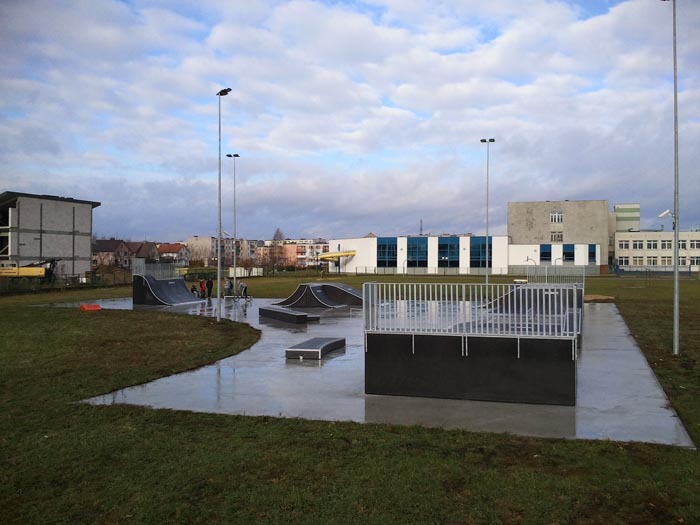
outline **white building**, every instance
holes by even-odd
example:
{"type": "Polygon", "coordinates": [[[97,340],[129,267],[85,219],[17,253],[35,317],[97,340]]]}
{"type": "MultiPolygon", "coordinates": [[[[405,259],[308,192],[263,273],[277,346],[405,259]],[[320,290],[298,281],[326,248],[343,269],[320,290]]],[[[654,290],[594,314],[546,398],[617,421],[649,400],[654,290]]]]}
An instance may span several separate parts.
{"type": "MultiPolygon", "coordinates": [[[[621,271],[641,271],[648,270],[673,271],[673,241],[674,235],[672,231],[625,231],[615,233],[615,243],[616,265],[621,271]]],[[[679,271],[691,271],[696,272],[700,270],[700,231],[680,231],[679,236],[679,271]]]]}
{"type": "Polygon", "coordinates": [[[363,238],[345,239],[334,239],[329,241],[330,251],[329,255],[347,253],[330,262],[329,271],[342,273],[381,274],[471,275],[482,275],[486,274],[487,258],[490,274],[504,275],[519,267],[531,265],[545,265],[591,267],[599,267],[601,250],[598,244],[551,245],[543,252],[541,244],[510,245],[507,236],[491,236],[489,243],[489,257],[486,256],[486,238],[482,236],[460,236],[456,235],[380,237],[371,234],[363,238]]]}

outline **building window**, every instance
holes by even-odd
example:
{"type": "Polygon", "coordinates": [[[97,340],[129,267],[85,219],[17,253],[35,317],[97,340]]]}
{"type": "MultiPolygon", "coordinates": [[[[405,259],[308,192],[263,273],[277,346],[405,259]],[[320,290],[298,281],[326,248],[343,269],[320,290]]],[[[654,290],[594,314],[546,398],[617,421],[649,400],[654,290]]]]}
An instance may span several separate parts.
{"type": "MultiPolygon", "coordinates": [[[[486,261],[486,237],[481,236],[479,237],[471,237],[470,244],[470,267],[475,268],[484,268],[487,266],[486,261]]],[[[491,236],[489,240],[488,246],[489,250],[488,262],[488,266],[492,268],[492,249],[493,245],[491,236]]]]}
{"type": "Polygon", "coordinates": [[[643,266],[644,264],[644,258],[640,256],[636,256],[632,258],[633,267],[634,266],[643,266]]]}
{"type": "Polygon", "coordinates": [[[618,243],[618,249],[623,250],[628,250],[629,248],[629,240],[620,240],[618,243]]]}
{"type": "Polygon", "coordinates": [[[459,238],[455,237],[440,237],[438,240],[438,267],[444,268],[445,267],[459,267],[459,238]]]}
{"type": "Polygon", "coordinates": [[[679,240],[679,249],[682,250],[686,250],[686,246],[687,246],[686,240],[679,240]]]}
{"type": "Polygon", "coordinates": [[[563,223],[563,213],[561,212],[554,212],[550,213],[550,223],[563,223]]]}
{"type": "Polygon", "coordinates": [[[621,266],[629,266],[629,257],[627,256],[622,256],[618,258],[618,265],[621,266]]]}
{"type": "Polygon", "coordinates": [[[693,266],[700,266],[700,257],[698,257],[692,256],[694,257],[690,257],[690,265],[693,266]]]}
{"type": "Polygon", "coordinates": [[[647,257],[647,266],[657,266],[658,262],[658,258],[656,257],[647,257]]]}
{"type": "Polygon", "coordinates": [[[664,250],[671,250],[672,248],[672,241],[670,240],[662,240],[661,243],[661,249],[664,250]]]}
{"type": "Polygon", "coordinates": [[[552,259],[552,248],[551,244],[540,244],[540,263],[551,263],[552,259]]]}
{"type": "Polygon", "coordinates": [[[633,240],[632,243],[632,249],[635,250],[643,250],[644,248],[644,241],[642,240],[633,240]]]}
{"type": "Polygon", "coordinates": [[[571,262],[573,263],[575,259],[575,249],[574,244],[564,244],[563,247],[563,261],[566,262],[571,262]]]}
{"type": "Polygon", "coordinates": [[[551,234],[550,238],[551,242],[563,242],[563,232],[551,232],[551,234]]]}
{"type": "Polygon", "coordinates": [[[689,241],[690,245],[690,249],[700,249],[700,240],[691,240],[689,241]]]}
{"type": "Polygon", "coordinates": [[[656,240],[647,240],[646,246],[647,250],[654,250],[658,249],[658,244],[656,240]]]}
{"type": "Polygon", "coordinates": [[[687,258],[684,256],[680,257],[679,255],[679,266],[686,266],[687,264],[687,258]]]}
{"type": "Polygon", "coordinates": [[[672,257],[668,256],[662,256],[661,259],[661,265],[664,266],[671,266],[672,264],[672,257]]]}
{"type": "Polygon", "coordinates": [[[394,237],[379,237],[377,240],[377,267],[390,267],[397,268],[397,239],[394,237]]]}
{"type": "Polygon", "coordinates": [[[588,249],[588,263],[591,264],[595,264],[596,262],[596,245],[594,244],[589,244],[588,249]]]}
{"type": "Polygon", "coordinates": [[[428,265],[428,241],[427,237],[417,237],[413,238],[409,237],[407,240],[407,256],[406,265],[411,268],[420,267],[426,268],[428,265]]]}

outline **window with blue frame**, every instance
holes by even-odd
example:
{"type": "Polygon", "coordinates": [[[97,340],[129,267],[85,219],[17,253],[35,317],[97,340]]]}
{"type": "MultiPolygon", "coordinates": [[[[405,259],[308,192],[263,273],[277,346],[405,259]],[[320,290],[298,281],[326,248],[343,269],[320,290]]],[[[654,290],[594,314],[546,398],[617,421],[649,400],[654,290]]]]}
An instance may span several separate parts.
{"type": "Polygon", "coordinates": [[[540,244],[540,263],[551,263],[552,259],[552,244],[540,244]]]}
{"type": "Polygon", "coordinates": [[[571,262],[573,263],[575,259],[575,251],[574,244],[564,244],[563,247],[563,261],[566,262],[571,262]]]}
{"type": "Polygon", "coordinates": [[[407,267],[428,267],[428,237],[409,237],[407,240],[407,259],[406,263],[407,267]]]}
{"type": "Polygon", "coordinates": [[[459,267],[459,237],[440,237],[438,240],[438,267],[445,268],[459,267]]]}
{"type": "MultiPolygon", "coordinates": [[[[487,265],[486,236],[482,236],[480,237],[471,237],[470,244],[470,267],[475,268],[485,268],[487,265]]],[[[492,248],[493,246],[491,237],[489,237],[488,248],[489,253],[488,256],[488,267],[492,267],[492,248]]]]}
{"type": "Polygon", "coordinates": [[[377,240],[377,267],[397,267],[397,241],[396,237],[379,237],[377,240]]]}
{"type": "Polygon", "coordinates": [[[596,262],[596,245],[594,244],[589,244],[588,247],[588,260],[589,264],[595,264],[596,262]]]}

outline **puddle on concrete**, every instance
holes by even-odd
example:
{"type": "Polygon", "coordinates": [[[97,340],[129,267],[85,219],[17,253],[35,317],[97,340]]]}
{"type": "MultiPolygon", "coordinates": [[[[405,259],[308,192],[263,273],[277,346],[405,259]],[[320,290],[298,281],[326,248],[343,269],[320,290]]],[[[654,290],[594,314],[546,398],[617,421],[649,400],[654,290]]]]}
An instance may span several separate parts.
{"type": "MultiPolygon", "coordinates": [[[[577,407],[570,407],[370,395],[364,394],[364,337],[361,311],[357,309],[323,310],[320,323],[294,325],[258,318],[258,307],[271,305],[272,300],[255,299],[252,304],[223,301],[222,317],[248,323],[262,330],[261,340],[248,350],[200,369],[168,377],[87,400],[94,404],[122,403],[160,408],[231,414],[410,425],[492,432],[503,432],[538,437],[600,439],[636,441],[693,447],[693,443],[673,410],[641,352],[630,335],[614,304],[585,304],[586,320],[578,364],[577,407]],[[345,337],[346,347],[328,354],[321,362],[285,360],[285,349],[312,337],[345,337]]],[[[134,307],[146,310],[162,310],[195,315],[216,316],[216,300],[178,307],[134,307]]],[[[130,299],[99,301],[103,308],[132,308],[130,299]]]]}

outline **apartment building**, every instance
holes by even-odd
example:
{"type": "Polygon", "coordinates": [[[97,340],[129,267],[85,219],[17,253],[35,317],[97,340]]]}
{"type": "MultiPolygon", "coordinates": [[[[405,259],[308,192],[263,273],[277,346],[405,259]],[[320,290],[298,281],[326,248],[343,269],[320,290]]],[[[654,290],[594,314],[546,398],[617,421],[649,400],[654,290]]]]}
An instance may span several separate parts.
{"type": "Polygon", "coordinates": [[[93,209],[101,205],[97,202],[49,195],[39,195],[7,191],[0,194],[0,266],[24,266],[50,260],[58,260],[55,271],[57,276],[81,276],[91,269],[93,209]]]}

